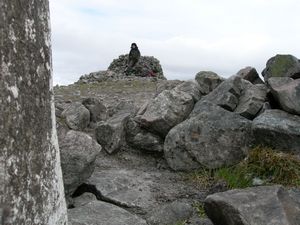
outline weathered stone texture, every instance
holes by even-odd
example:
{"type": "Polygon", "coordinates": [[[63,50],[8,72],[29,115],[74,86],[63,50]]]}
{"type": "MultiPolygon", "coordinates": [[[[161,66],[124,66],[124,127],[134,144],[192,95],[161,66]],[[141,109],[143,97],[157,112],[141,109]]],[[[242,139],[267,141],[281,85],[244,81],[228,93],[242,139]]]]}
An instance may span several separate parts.
{"type": "Polygon", "coordinates": [[[0,85],[0,158],[4,159],[4,169],[5,179],[1,180],[4,187],[0,197],[0,203],[6,206],[5,224],[15,224],[36,225],[53,224],[58,225],[67,224],[66,211],[58,145],[55,124],[55,116],[52,87],[51,72],[51,54],[49,20],[49,10],[48,1],[36,0],[0,0],[0,7],[0,85]]]}

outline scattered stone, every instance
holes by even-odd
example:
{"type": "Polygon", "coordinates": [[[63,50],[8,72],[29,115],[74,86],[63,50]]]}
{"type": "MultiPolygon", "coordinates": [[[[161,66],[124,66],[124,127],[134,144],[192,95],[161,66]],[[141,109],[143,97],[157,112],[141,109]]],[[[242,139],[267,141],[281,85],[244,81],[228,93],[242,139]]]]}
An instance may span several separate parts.
{"type": "Polygon", "coordinates": [[[77,130],[83,130],[89,125],[90,121],[90,113],[88,109],[83,105],[80,103],[75,103],[77,102],[70,104],[70,106],[62,112],[62,117],[66,119],[66,123],[69,127],[70,129],[77,130]]]}
{"type": "Polygon", "coordinates": [[[266,68],[263,70],[262,74],[264,78],[265,81],[267,82],[269,78],[274,77],[290,77],[295,79],[300,78],[300,64],[299,60],[295,57],[291,55],[279,55],[279,54],[269,59],[266,64],[266,68]]]}
{"type": "Polygon", "coordinates": [[[300,115],[300,79],[295,80],[291,78],[287,77],[273,77],[268,80],[268,82],[269,86],[274,97],[279,104],[280,106],[283,110],[293,114],[297,114],[300,115]]]}
{"type": "Polygon", "coordinates": [[[255,117],[258,113],[266,100],[267,92],[267,88],[264,84],[260,84],[254,85],[250,84],[250,87],[245,90],[244,91],[239,100],[239,104],[235,110],[235,112],[246,118],[251,120],[255,118],[255,117]]]}
{"type": "Polygon", "coordinates": [[[295,225],[299,224],[300,218],[300,205],[296,202],[294,200],[284,188],[280,186],[262,186],[258,187],[254,187],[240,190],[239,189],[215,194],[207,197],[205,201],[205,212],[215,225],[231,225],[235,224],[244,225],[254,224],[273,225],[295,225]]]}
{"type": "Polygon", "coordinates": [[[117,225],[125,224],[128,225],[147,225],[146,221],[136,216],[121,208],[111,204],[98,201],[93,201],[81,207],[76,208],[68,210],[69,224],[72,225],[117,225]]]}
{"type": "Polygon", "coordinates": [[[217,74],[213,72],[209,71],[202,71],[198,73],[197,73],[195,77],[195,79],[198,83],[200,87],[201,94],[205,95],[209,93],[215,89],[218,85],[224,81],[224,78],[221,77],[217,74]]]}
{"type": "Polygon", "coordinates": [[[237,163],[244,158],[249,149],[250,145],[253,141],[251,137],[251,121],[248,120],[235,113],[232,113],[212,103],[204,101],[198,108],[199,113],[195,116],[179,124],[170,131],[166,137],[164,145],[164,149],[165,157],[170,167],[174,170],[190,170],[205,166],[212,169],[224,166],[229,166],[237,163]]]}
{"type": "Polygon", "coordinates": [[[196,102],[200,100],[201,96],[200,88],[199,84],[195,81],[186,81],[176,86],[174,90],[178,91],[182,91],[186,93],[191,95],[193,98],[194,102],[196,102]]]}
{"type": "Polygon", "coordinates": [[[182,221],[189,219],[192,215],[194,211],[193,207],[189,204],[184,202],[172,202],[156,209],[152,212],[151,211],[150,216],[147,220],[148,224],[151,225],[166,225],[175,224],[182,221]]]}
{"type": "Polygon", "coordinates": [[[131,146],[137,149],[140,149],[145,151],[154,152],[162,152],[163,150],[163,139],[159,136],[151,133],[141,128],[139,124],[135,122],[133,118],[130,118],[127,122],[125,126],[126,128],[126,142],[131,146]]]}
{"type": "Polygon", "coordinates": [[[156,95],[158,95],[165,90],[170,90],[174,88],[180,84],[184,82],[183,81],[177,80],[163,80],[159,82],[158,82],[156,86],[156,95]]]}
{"type": "Polygon", "coordinates": [[[100,121],[104,121],[107,119],[108,115],[106,106],[100,101],[98,99],[94,98],[87,98],[83,100],[82,103],[90,112],[90,121],[94,123],[96,123],[100,121]]]}
{"type": "Polygon", "coordinates": [[[66,195],[71,195],[81,183],[85,182],[89,178],[93,172],[95,167],[95,161],[97,156],[101,150],[101,146],[96,143],[90,136],[84,133],[77,131],[70,130],[62,140],[59,140],[60,151],[61,157],[61,163],[63,175],[65,191],[66,195]]]}
{"type": "Polygon", "coordinates": [[[147,108],[144,114],[140,116],[136,117],[136,119],[141,125],[144,128],[162,136],[162,137],[166,136],[170,129],[176,125],[184,120],[189,115],[193,108],[194,102],[192,96],[184,92],[180,91],[170,90],[166,90],[161,93],[154,99],[149,103],[147,108]]]}
{"type": "Polygon", "coordinates": [[[101,122],[97,127],[95,131],[96,138],[98,142],[103,148],[104,150],[110,154],[119,151],[121,147],[125,144],[125,126],[126,120],[130,117],[130,113],[123,113],[125,114],[115,116],[104,122],[101,122]]]}
{"type": "Polygon", "coordinates": [[[289,114],[283,111],[279,110],[267,110],[259,116],[253,120],[252,129],[255,138],[256,144],[259,144],[267,146],[273,147],[279,150],[294,152],[299,154],[300,152],[299,145],[300,147],[300,117],[295,115],[289,114]]]}
{"type": "Polygon", "coordinates": [[[253,84],[264,84],[264,83],[257,72],[255,68],[251,67],[246,67],[244,68],[239,71],[238,71],[237,75],[241,77],[241,78],[249,81],[253,84]]]}

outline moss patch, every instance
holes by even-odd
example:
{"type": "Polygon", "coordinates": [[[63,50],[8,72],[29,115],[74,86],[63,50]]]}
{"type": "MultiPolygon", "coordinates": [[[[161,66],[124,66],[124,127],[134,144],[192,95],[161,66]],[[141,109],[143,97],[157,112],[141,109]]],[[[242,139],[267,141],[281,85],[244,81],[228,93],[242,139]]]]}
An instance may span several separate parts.
{"type": "Polygon", "coordinates": [[[270,72],[272,75],[272,77],[283,77],[287,73],[289,68],[294,67],[296,63],[294,57],[290,55],[276,55],[273,62],[270,66],[270,72]]]}

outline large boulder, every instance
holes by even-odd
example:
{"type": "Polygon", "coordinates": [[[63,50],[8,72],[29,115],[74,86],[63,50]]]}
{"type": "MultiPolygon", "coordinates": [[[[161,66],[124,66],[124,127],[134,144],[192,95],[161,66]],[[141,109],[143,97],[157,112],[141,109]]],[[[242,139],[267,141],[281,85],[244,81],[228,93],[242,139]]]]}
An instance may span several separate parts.
{"type": "Polygon", "coordinates": [[[165,90],[170,90],[174,88],[180,84],[184,82],[183,81],[177,80],[163,80],[159,82],[158,82],[156,86],[156,95],[158,95],[165,90]]]}
{"type": "Polygon", "coordinates": [[[235,113],[230,112],[212,103],[203,101],[198,107],[199,113],[195,116],[179,124],[170,131],[166,137],[164,145],[164,151],[165,157],[170,167],[175,170],[192,170],[200,167],[215,168],[232,165],[238,162],[244,158],[252,141],[251,134],[251,121],[248,120],[235,113]]]}
{"type": "Polygon", "coordinates": [[[171,90],[166,90],[161,93],[154,99],[149,103],[146,110],[144,114],[136,117],[136,120],[140,123],[142,127],[162,136],[165,137],[171,128],[186,119],[192,110],[194,105],[193,97],[191,95],[181,91],[171,90]]]}
{"type": "Polygon", "coordinates": [[[99,100],[95,98],[87,98],[83,100],[82,103],[90,112],[90,120],[92,123],[96,123],[100,121],[104,121],[107,119],[108,115],[107,109],[105,105],[99,100]]]}
{"type": "Polygon", "coordinates": [[[299,145],[300,147],[300,117],[295,115],[290,114],[280,110],[267,110],[263,113],[257,117],[253,120],[252,129],[255,138],[256,144],[259,144],[268,146],[273,147],[280,150],[291,151],[299,154],[300,152],[299,145]]]}
{"type": "Polygon", "coordinates": [[[125,113],[120,115],[119,114],[115,116],[104,122],[99,123],[95,131],[96,138],[98,142],[102,146],[104,150],[110,154],[116,152],[121,149],[122,145],[123,147],[125,143],[125,124],[130,115],[129,113],[125,113]]]}
{"type": "Polygon", "coordinates": [[[201,98],[201,100],[197,102],[190,116],[191,117],[195,116],[196,115],[202,111],[200,110],[198,106],[202,105],[202,101],[208,101],[213,103],[229,111],[234,111],[239,103],[239,99],[241,95],[245,85],[241,78],[238,76],[233,76],[228,79],[222,82],[220,85],[207,95],[201,98]]]}
{"type": "Polygon", "coordinates": [[[202,96],[200,91],[200,87],[198,83],[194,81],[186,81],[178,85],[173,89],[176,91],[182,91],[189,94],[193,97],[194,102],[196,102],[200,100],[201,96],[202,96]]]}
{"type": "MultiPolygon", "coordinates": [[[[147,76],[151,77],[155,77],[161,79],[166,79],[163,74],[163,71],[161,66],[159,60],[155,58],[152,56],[141,56],[138,62],[137,63],[133,68],[131,72],[131,75],[136,76],[147,77],[147,76]]],[[[119,58],[113,60],[113,62],[109,65],[108,70],[112,71],[118,74],[123,74],[125,77],[125,71],[128,64],[128,54],[124,55],[120,55],[119,58]]]]}
{"type": "Polygon", "coordinates": [[[121,208],[114,205],[99,201],[93,201],[81,207],[76,208],[68,210],[69,224],[72,225],[119,225],[123,224],[130,225],[147,225],[146,221],[131,213],[121,208]]]}
{"type": "Polygon", "coordinates": [[[205,209],[206,213],[215,225],[259,225],[257,224],[266,225],[298,225],[300,220],[300,204],[295,201],[283,187],[279,186],[262,186],[260,187],[254,187],[241,190],[233,190],[214,194],[207,197],[205,201],[205,209]]]}
{"type": "Polygon", "coordinates": [[[279,104],[282,109],[290,113],[295,114],[300,114],[300,79],[295,80],[291,78],[287,77],[273,77],[268,80],[268,82],[269,86],[274,97],[279,104]]]}
{"type": "Polygon", "coordinates": [[[88,109],[83,105],[80,103],[77,102],[70,104],[69,107],[65,109],[62,113],[62,119],[63,117],[66,121],[66,123],[70,129],[77,130],[83,130],[89,125],[90,121],[90,113],[88,109]]]}
{"type": "Polygon", "coordinates": [[[256,70],[255,68],[251,67],[246,67],[242,69],[237,72],[237,75],[241,77],[241,78],[249,81],[253,84],[262,84],[264,83],[259,76],[259,75],[256,70]]]}
{"type": "Polygon", "coordinates": [[[295,57],[291,55],[279,55],[279,54],[269,59],[266,64],[266,68],[263,70],[262,74],[264,78],[265,81],[272,77],[283,77],[300,78],[300,64],[299,60],[295,57]]]}
{"type": "Polygon", "coordinates": [[[71,195],[76,189],[80,185],[83,183],[90,177],[94,170],[95,166],[95,161],[97,156],[101,150],[101,146],[88,135],[84,133],[77,131],[69,130],[63,139],[59,139],[60,152],[61,156],[61,163],[63,175],[64,182],[65,192],[67,196],[71,195]]]}
{"type": "Polygon", "coordinates": [[[217,74],[213,72],[209,71],[202,71],[198,73],[197,73],[195,77],[195,79],[198,83],[200,87],[201,91],[202,94],[205,95],[209,93],[213,90],[221,83],[225,80],[217,74]]]}
{"type": "Polygon", "coordinates": [[[162,152],[163,150],[163,139],[159,136],[149,132],[141,128],[139,124],[135,122],[133,118],[130,118],[126,123],[125,128],[126,126],[126,142],[131,146],[138,149],[151,152],[162,152]]]}
{"type": "Polygon", "coordinates": [[[249,81],[248,87],[243,92],[239,99],[239,102],[237,107],[235,110],[235,112],[248,119],[254,119],[261,109],[266,101],[267,93],[267,87],[263,84],[252,85],[249,81]]]}

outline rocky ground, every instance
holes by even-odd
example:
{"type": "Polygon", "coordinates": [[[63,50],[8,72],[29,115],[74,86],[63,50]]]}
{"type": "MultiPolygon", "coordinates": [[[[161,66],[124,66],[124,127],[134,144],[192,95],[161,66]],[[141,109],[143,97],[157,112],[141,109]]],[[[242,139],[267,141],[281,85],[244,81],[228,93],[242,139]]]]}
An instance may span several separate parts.
{"type": "MultiPolygon", "coordinates": [[[[206,71],[199,72],[192,81],[169,81],[150,76],[129,76],[110,71],[97,72],[82,76],[76,84],[55,87],[56,116],[66,198],[69,206],[69,219],[71,225],[126,225],[137,224],[160,225],[208,224],[223,225],[299,225],[300,205],[300,191],[276,185],[253,187],[228,191],[227,182],[202,184],[191,179],[195,171],[205,168],[210,171],[235,165],[243,161],[253,147],[259,145],[269,146],[283,152],[299,156],[300,118],[299,86],[300,62],[296,57],[288,55],[277,55],[269,60],[263,73],[263,82],[254,68],[248,67],[241,70],[234,76],[225,79],[212,72],[206,71]]],[[[252,179],[262,184],[266,181],[250,173],[252,179]]],[[[121,56],[114,64],[123,65],[121,56]]],[[[295,158],[295,168],[300,167],[300,163],[295,158]]]]}
{"type": "MultiPolygon", "coordinates": [[[[198,216],[197,210],[197,206],[202,203],[207,195],[207,190],[201,189],[189,179],[189,174],[185,173],[175,172],[170,169],[163,156],[163,153],[146,153],[126,145],[114,154],[109,154],[102,150],[95,161],[95,169],[92,175],[85,183],[95,185],[97,189],[110,203],[105,202],[98,208],[101,209],[107,204],[113,204],[108,207],[118,207],[128,212],[127,216],[137,215],[142,220],[155,221],[151,224],[174,224],[179,221],[194,221],[192,224],[209,224],[207,220],[198,216]],[[166,218],[167,215],[155,215],[160,213],[160,208],[169,207],[169,218],[166,218]]],[[[66,86],[55,87],[55,94],[56,104],[65,108],[68,105],[75,102],[81,102],[84,98],[94,97],[100,99],[111,112],[111,116],[119,111],[126,110],[133,110],[126,107],[129,105],[137,109],[156,95],[158,87],[166,81],[158,81],[151,78],[141,78],[139,79],[111,81],[95,84],[77,84],[66,86]]],[[[74,205],[77,206],[96,200],[96,197],[84,196],[74,198],[74,205]]],[[[84,131],[94,137],[93,129],[86,128],[84,131]]],[[[118,215],[113,215],[107,214],[100,219],[106,220],[103,217],[118,217],[118,215]]],[[[74,217],[79,216],[85,216],[75,214],[74,217]]],[[[111,222],[106,224],[119,224],[111,222]]],[[[73,212],[74,208],[69,211],[73,212]]]]}

